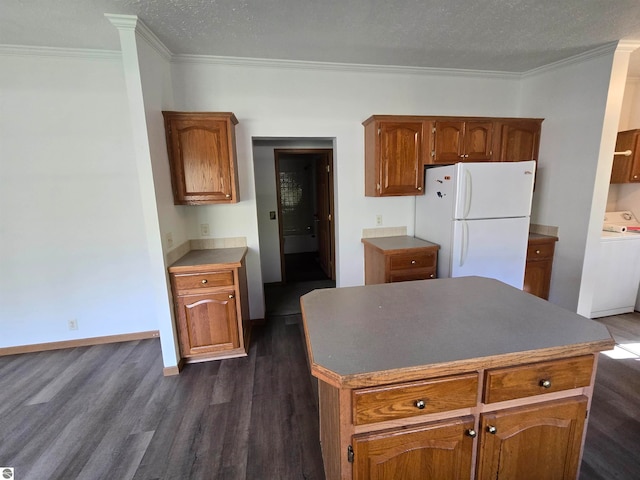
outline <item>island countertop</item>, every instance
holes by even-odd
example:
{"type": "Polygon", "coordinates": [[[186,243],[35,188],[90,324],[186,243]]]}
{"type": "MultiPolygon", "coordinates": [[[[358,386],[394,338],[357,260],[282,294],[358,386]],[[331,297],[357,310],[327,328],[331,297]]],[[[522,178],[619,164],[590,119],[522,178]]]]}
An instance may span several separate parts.
{"type": "Polygon", "coordinates": [[[313,375],[336,387],[356,388],[383,384],[401,376],[405,380],[507,366],[598,352],[613,348],[614,342],[605,326],[495,280],[478,277],[464,277],[316,290],[302,297],[301,302],[308,354],[313,375]]]}

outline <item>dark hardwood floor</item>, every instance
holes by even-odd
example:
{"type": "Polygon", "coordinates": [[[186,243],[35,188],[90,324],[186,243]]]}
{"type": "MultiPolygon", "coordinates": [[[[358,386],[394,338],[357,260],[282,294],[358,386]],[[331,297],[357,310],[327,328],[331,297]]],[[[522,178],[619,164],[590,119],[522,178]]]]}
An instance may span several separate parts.
{"type": "MultiPolygon", "coordinates": [[[[248,357],[188,365],[178,377],[163,377],[159,343],[157,339],[4,357],[0,357],[0,466],[15,467],[15,480],[76,479],[244,479],[259,480],[324,479],[318,439],[317,405],[312,381],[307,370],[298,316],[272,317],[266,325],[255,328],[248,357]]],[[[631,358],[615,359],[601,355],[580,480],[640,479],[640,361],[627,350],[631,358]]],[[[640,342],[640,314],[602,318],[625,349],[637,348],[631,344],[640,342]]]]}
{"type": "Polygon", "coordinates": [[[14,467],[16,480],[81,479],[324,479],[319,443],[317,403],[306,363],[298,317],[272,318],[267,325],[254,329],[249,355],[242,358],[188,365],[179,376],[163,377],[159,343],[157,339],[4,357],[0,357],[0,466],[14,467]]]}

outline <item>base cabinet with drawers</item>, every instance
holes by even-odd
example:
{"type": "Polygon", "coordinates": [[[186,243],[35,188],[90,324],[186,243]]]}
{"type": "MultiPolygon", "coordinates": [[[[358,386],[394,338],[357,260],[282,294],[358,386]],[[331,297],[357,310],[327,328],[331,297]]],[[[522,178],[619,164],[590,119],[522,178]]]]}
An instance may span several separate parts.
{"type": "Polygon", "coordinates": [[[437,244],[412,237],[404,236],[393,236],[389,237],[363,238],[365,258],[365,285],[437,278],[437,256],[439,248],[437,244]]]}
{"type": "Polygon", "coordinates": [[[549,298],[555,243],[558,239],[558,237],[535,234],[530,234],[528,243],[523,290],[546,300],[549,298]]]}
{"type": "Polygon", "coordinates": [[[244,264],[244,247],[235,249],[201,250],[191,252],[169,268],[172,289],[174,299],[176,327],[182,361],[186,363],[242,356],[246,355],[245,342],[246,330],[245,325],[248,320],[246,285],[246,276],[244,264]],[[205,259],[207,255],[212,258],[205,259]]]}
{"type": "MultiPolygon", "coordinates": [[[[346,411],[338,404],[324,404],[320,415],[321,439],[326,470],[336,474],[326,475],[328,479],[380,480],[440,478],[472,479],[577,479],[590,388],[595,360],[593,354],[580,357],[502,368],[416,382],[334,392],[334,398],[350,397],[346,411]],[[327,415],[351,420],[344,430],[352,433],[346,451],[341,453],[341,458],[334,458],[323,446],[337,440],[328,436],[340,434],[330,429],[327,415]],[[478,385],[482,393],[478,399],[478,385]]],[[[335,388],[320,381],[320,391],[335,388]]],[[[321,394],[321,399],[332,395],[321,394]]]]}
{"type": "Polygon", "coordinates": [[[593,391],[598,352],[612,348],[615,343],[605,327],[494,280],[478,277],[464,277],[421,282],[375,285],[331,290],[317,290],[302,297],[303,324],[312,374],[318,379],[320,441],[327,480],[501,479],[505,480],[574,479],[578,477],[590,401],[593,391]],[[474,326],[474,335],[464,335],[462,325],[474,326]],[[340,336],[330,333],[340,329],[340,336]]]}

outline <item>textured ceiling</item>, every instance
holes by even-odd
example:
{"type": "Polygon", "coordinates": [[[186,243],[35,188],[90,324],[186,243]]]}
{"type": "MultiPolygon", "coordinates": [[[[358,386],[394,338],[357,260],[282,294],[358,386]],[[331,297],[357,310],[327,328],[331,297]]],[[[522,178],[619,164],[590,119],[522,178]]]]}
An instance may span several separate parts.
{"type": "MultiPolygon", "coordinates": [[[[346,63],[523,72],[594,48],[619,39],[640,40],[640,0],[305,0],[0,0],[0,44],[120,50],[117,32],[103,14],[136,14],[173,53],[346,63]]],[[[635,67],[631,75],[640,76],[640,68],[635,67]]],[[[634,63],[640,64],[640,54],[636,53],[634,63]]]]}

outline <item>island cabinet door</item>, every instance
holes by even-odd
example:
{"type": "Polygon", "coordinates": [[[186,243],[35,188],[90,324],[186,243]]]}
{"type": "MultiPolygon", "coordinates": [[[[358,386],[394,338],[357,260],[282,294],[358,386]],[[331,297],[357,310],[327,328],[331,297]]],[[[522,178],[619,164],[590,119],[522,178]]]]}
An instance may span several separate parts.
{"type": "Polygon", "coordinates": [[[473,432],[474,418],[469,416],[452,420],[421,425],[404,429],[396,429],[353,436],[354,463],[353,472],[353,480],[435,480],[446,479],[459,480],[471,478],[471,468],[474,430],[473,432]]]}
{"type": "Polygon", "coordinates": [[[178,297],[177,303],[178,309],[178,320],[180,347],[183,357],[195,356],[199,354],[232,350],[239,347],[239,343],[235,297],[235,292],[233,290],[203,295],[194,295],[178,297]]]}
{"type": "Polygon", "coordinates": [[[587,398],[581,396],[572,398],[503,410],[481,416],[480,439],[477,480],[511,479],[526,480],[560,480],[575,479],[577,475],[586,414],[587,398]]]}

